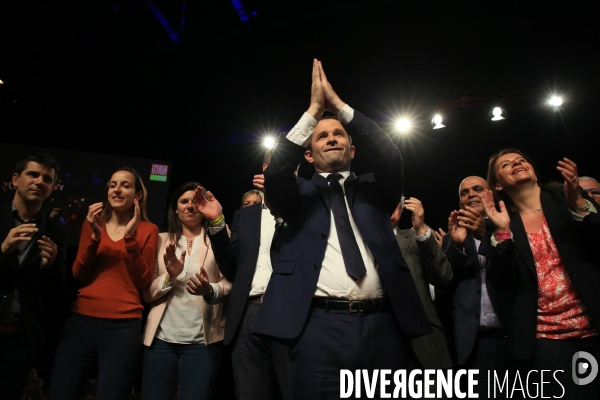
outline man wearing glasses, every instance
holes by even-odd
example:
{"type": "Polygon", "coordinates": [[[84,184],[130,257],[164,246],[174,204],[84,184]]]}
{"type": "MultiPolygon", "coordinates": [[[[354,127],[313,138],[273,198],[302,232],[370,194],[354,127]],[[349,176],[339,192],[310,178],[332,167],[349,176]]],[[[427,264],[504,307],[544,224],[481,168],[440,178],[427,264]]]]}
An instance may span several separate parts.
{"type": "Polygon", "coordinates": [[[596,203],[600,204],[600,183],[595,179],[591,177],[585,176],[581,176],[579,179],[580,186],[583,190],[588,192],[588,195],[594,199],[596,203]]]}

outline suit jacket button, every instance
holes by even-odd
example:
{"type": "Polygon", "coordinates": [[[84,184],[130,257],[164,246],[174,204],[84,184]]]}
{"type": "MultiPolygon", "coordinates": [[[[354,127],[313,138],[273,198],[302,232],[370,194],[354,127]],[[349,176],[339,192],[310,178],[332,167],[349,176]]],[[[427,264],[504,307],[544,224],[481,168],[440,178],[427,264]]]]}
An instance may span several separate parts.
{"type": "Polygon", "coordinates": [[[251,281],[249,281],[246,283],[250,286],[251,285],[251,281]]]}
{"type": "Polygon", "coordinates": [[[325,233],[321,233],[320,237],[322,238],[320,239],[326,239],[327,235],[325,233]]]}
{"type": "Polygon", "coordinates": [[[315,263],[313,266],[313,269],[316,270],[319,268],[319,264],[315,263]]]}

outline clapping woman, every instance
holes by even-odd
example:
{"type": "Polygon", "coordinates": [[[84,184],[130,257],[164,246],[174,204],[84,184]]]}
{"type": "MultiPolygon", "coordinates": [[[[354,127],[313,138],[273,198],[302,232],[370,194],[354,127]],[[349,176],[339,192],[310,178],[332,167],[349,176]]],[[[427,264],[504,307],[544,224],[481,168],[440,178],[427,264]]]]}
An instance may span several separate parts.
{"type": "Polygon", "coordinates": [[[512,312],[509,330],[509,338],[513,355],[524,363],[527,370],[549,370],[553,372],[542,379],[549,381],[544,389],[544,395],[573,399],[596,399],[600,394],[600,380],[588,385],[575,384],[571,376],[573,356],[580,351],[586,351],[600,361],[600,341],[598,335],[600,324],[600,266],[597,255],[597,247],[600,242],[600,218],[590,199],[584,198],[578,184],[577,165],[566,157],[558,163],[557,169],[564,179],[564,185],[544,186],[539,183],[539,175],[532,161],[519,150],[507,149],[491,157],[488,168],[488,183],[499,199],[499,210],[495,207],[493,193],[487,190],[483,197],[487,215],[497,227],[491,240],[495,248],[488,271],[493,286],[512,293],[512,312]]]}
{"type": "Polygon", "coordinates": [[[188,182],[176,189],[170,200],[168,215],[168,232],[160,233],[157,261],[154,268],[154,279],[144,291],[144,299],[152,305],[143,337],[144,350],[143,398],[147,400],[172,400],[179,388],[180,399],[209,399],[220,362],[225,322],[225,315],[222,302],[229,294],[231,284],[222,276],[217,265],[207,236],[209,224],[198,211],[194,202],[195,189],[202,185],[196,182],[188,182]]]}
{"type": "Polygon", "coordinates": [[[81,284],[71,315],[64,329],[55,360],[49,396],[49,400],[63,400],[78,399],[94,361],[98,363],[98,381],[97,400],[124,400],[130,397],[141,345],[141,320],[143,307],[141,303],[140,291],[151,282],[158,237],[158,228],[148,221],[146,214],[147,193],[141,178],[133,168],[123,166],[112,175],[107,185],[107,198],[105,202],[92,204],[83,223],[77,258],[73,266],[73,275],[81,284]]]}

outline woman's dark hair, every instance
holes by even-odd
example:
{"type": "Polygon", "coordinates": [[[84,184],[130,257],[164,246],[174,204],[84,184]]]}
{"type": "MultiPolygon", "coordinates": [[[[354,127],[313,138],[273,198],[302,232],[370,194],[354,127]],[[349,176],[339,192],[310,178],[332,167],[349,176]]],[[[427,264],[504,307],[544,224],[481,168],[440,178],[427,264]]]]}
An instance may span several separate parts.
{"type": "MultiPolygon", "coordinates": [[[[189,191],[194,191],[198,186],[202,187],[203,193],[206,197],[206,188],[198,182],[186,182],[178,187],[173,193],[170,199],[167,220],[168,218],[168,230],[169,238],[172,243],[178,244],[183,232],[181,220],[179,218],[176,212],[179,198],[185,193],[189,191]]],[[[205,235],[208,229],[209,221],[205,219],[202,220],[202,225],[204,229],[205,235]]],[[[206,242],[206,237],[204,239],[206,242]]]]}
{"type": "MultiPolygon", "coordinates": [[[[148,196],[146,188],[139,173],[133,168],[129,166],[122,166],[114,171],[111,175],[111,179],[114,174],[120,171],[125,171],[131,173],[134,177],[134,189],[136,193],[142,192],[142,197],[138,200],[140,211],[140,217],[142,221],[149,221],[147,214],[147,198],[148,196]]],[[[102,213],[101,211],[100,217],[105,223],[109,221],[112,215],[113,210],[109,203],[107,199],[104,203],[102,213]]],[[[111,182],[110,178],[106,185],[107,189],[107,198],[108,196],[108,191],[111,182]]]]}
{"type": "Polygon", "coordinates": [[[526,160],[532,166],[537,179],[538,186],[542,186],[540,183],[540,173],[532,159],[527,156],[520,150],[512,148],[502,150],[497,153],[490,156],[488,164],[487,181],[489,188],[494,192],[496,203],[500,200],[502,200],[506,206],[511,216],[517,212],[517,210],[512,200],[504,190],[496,191],[496,186],[498,182],[496,174],[496,161],[502,156],[506,154],[513,153],[518,154],[526,160]]]}

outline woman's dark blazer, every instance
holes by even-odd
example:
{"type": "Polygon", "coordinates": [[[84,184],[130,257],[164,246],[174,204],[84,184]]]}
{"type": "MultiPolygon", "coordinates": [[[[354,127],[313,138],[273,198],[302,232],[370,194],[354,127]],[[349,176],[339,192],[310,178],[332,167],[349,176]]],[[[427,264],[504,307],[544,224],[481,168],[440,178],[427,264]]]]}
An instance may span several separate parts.
{"type": "MultiPolygon", "coordinates": [[[[555,186],[541,190],[541,203],[548,226],[571,281],[583,304],[588,310],[594,327],[600,328],[600,236],[600,216],[592,211],[581,221],[576,221],[570,211],[564,195],[562,186],[555,186]]],[[[490,282],[498,289],[510,291],[512,295],[512,308],[509,335],[512,354],[520,360],[529,360],[534,354],[537,322],[538,284],[534,260],[521,217],[517,212],[511,219],[511,230],[514,240],[507,240],[496,246],[492,253],[492,259],[488,270],[490,282]]]]}

